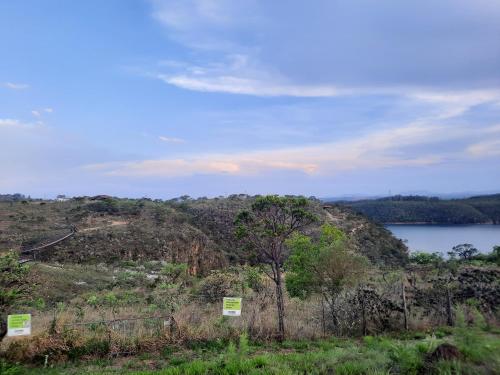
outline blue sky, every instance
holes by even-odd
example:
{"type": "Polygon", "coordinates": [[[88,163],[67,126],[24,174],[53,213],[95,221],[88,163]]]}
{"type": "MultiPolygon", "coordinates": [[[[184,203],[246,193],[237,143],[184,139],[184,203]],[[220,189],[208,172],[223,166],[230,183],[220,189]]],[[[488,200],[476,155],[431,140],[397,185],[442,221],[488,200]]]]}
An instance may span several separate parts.
{"type": "Polygon", "coordinates": [[[0,1],[0,193],[20,192],[34,196],[111,194],[116,196],[168,198],[186,194],[193,196],[270,193],[330,196],[422,192],[438,193],[499,191],[500,179],[500,2],[493,0],[401,0],[297,1],[164,0],[0,1]]]}

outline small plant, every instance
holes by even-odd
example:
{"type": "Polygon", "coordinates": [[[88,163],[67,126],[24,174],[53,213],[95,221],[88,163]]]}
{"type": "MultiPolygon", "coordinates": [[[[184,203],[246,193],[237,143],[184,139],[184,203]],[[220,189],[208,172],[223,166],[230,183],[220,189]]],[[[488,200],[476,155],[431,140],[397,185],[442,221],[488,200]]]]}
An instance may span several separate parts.
{"type": "Polygon", "coordinates": [[[0,359],[0,374],[5,375],[20,375],[24,373],[24,371],[17,365],[9,363],[3,359],[1,357],[0,359]]]}
{"type": "Polygon", "coordinates": [[[238,348],[240,355],[242,355],[244,356],[248,354],[249,350],[249,345],[248,336],[246,333],[242,333],[239,338],[239,344],[238,348]]]}
{"type": "Polygon", "coordinates": [[[33,304],[36,309],[39,310],[44,310],[46,308],[46,304],[44,299],[40,297],[35,300],[33,304]]]}
{"type": "Polygon", "coordinates": [[[99,306],[99,301],[97,296],[95,295],[91,295],[86,301],[88,305],[94,308],[97,308],[98,304],[99,306]]]}
{"type": "Polygon", "coordinates": [[[395,365],[399,368],[401,373],[406,374],[417,374],[423,365],[423,360],[422,356],[418,351],[411,347],[403,344],[395,344],[390,352],[390,357],[393,361],[395,365]]]}

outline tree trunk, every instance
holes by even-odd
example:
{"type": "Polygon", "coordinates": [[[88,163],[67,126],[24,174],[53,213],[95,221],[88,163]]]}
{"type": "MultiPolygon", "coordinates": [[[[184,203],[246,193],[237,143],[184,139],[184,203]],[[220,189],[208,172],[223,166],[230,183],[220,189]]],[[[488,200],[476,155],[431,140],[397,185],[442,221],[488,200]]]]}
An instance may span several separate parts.
{"type": "Polygon", "coordinates": [[[323,296],[321,300],[322,310],[322,323],[323,337],[326,337],[326,327],[325,310],[325,303],[324,298],[323,296]]]}
{"type": "Polygon", "coordinates": [[[337,319],[333,302],[330,306],[330,310],[332,319],[333,332],[337,335],[340,335],[340,328],[337,323],[338,320],[337,319]]]}
{"type": "Polygon", "coordinates": [[[408,318],[407,307],[405,290],[404,281],[401,282],[402,296],[403,305],[404,321],[404,327],[408,332],[408,318]]]}
{"type": "Polygon", "coordinates": [[[446,307],[447,315],[447,325],[449,326],[453,326],[454,322],[453,321],[452,302],[451,292],[449,286],[447,286],[447,309],[446,307]]]}
{"type": "Polygon", "coordinates": [[[4,320],[0,321],[0,343],[2,342],[4,338],[7,334],[7,324],[6,324],[2,321],[4,320]]]}
{"type": "Polygon", "coordinates": [[[361,289],[362,291],[361,287],[359,290],[359,294],[361,297],[362,318],[362,333],[365,337],[367,334],[367,328],[365,302],[364,295],[365,294],[361,295],[361,289]]]}
{"type": "Polygon", "coordinates": [[[282,285],[281,272],[279,264],[275,264],[275,275],[276,293],[276,297],[278,317],[278,341],[281,342],[283,341],[285,337],[284,314],[284,307],[283,290],[282,285]]]}

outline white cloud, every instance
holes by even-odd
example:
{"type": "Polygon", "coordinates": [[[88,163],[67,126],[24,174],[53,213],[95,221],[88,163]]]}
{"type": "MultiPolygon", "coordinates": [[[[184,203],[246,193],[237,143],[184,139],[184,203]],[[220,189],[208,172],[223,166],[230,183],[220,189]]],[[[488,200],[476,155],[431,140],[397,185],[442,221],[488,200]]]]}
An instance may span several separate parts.
{"type": "Polygon", "coordinates": [[[85,169],[99,172],[111,176],[148,177],[176,177],[200,174],[223,175],[255,175],[278,170],[298,171],[310,175],[331,175],[342,171],[359,170],[373,170],[403,166],[424,166],[447,162],[449,160],[465,160],[471,157],[491,157],[500,155],[500,140],[485,141],[491,134],[500,132],[500,128],[496,125],[479,130],[469,126],[432,125],[420,122],[415,122],[402,127],[381,130],[368,133],[358,138],[300,147],[293,147],[270,150],[259,150],[247,152],[200,154],[179,158],[157,159],[122,162],[101,163],[85,166],[85,169]],[[414,148],[458,140],[473,142],[467,149],[465,153],[459,150],[447,151],[439,151],[439,147],[433,147],[433,151],[410,151],[414,148]]]}
{"type": "Polygon", "coordinates": [[[31,123],[23,122],[17,119],[12,119],[8,118],[2,119],[0,117],[0,130],[4,129],[11,130],[17,130],[15,129],[23,130],[27,130],[43,128],[45,124],[41,121],[36,121],[35,123],[31,123]]]}
{"type": "Polygon", "coordinates": [[[102,172],[107,175],[144,177],[149,176],[174,177],[201,174],[253,175],[275,170],[293,170],[308,174],[329,174],[347,170],[360,169],[375,169],[398,166],[414,166],[435,164],[443,161],[445,156],[438,153],[425,154],[416,156],[404,151],[405,147],[427,144],[462,137],[471,130],[454,128],[443,126],[433,126],[417,123],[398,128],[368,133],[357,139],[339,141],[308,146],[270,150],[259,150],[251,152],[240,152],[229,154],[215,154],[193,155],[189,157],[95,164],[85,168],[102,172]]]}
{"type": "MultiPolygon", "coordinates": [[[[278,72],[271,71],[257,62],[251,60],[249,56],[242,54],[228,54],[222,62],[211,63],[204,66],[198,65],[191,65],[184,63],[171,64],[161,66],[169,68],[174,71],[167,73],[158,73],[154,76],[168,84],[194,91],[213,92],[259,96],[329,97],[341,94],[339,89],[331,85],[314,85],[293,83],[278,72]]],[[[349,93],[344,89],[343,94],[349,93]]]]}
{"type": "Polygon", "coordinates": [[[0,128],[3,127],[20,127],[23,125],[19,120],[15,119],[10,119],[6,118],[8,119],[0,119],[0,128]]]}
{"type": "Polygon", "coordinates": [[[469,146],[466,150],[471,156],[478,158],[492,157],[496,156],[500,156],[500,138],[498,139],[489,140],[482,142],[476,143],[469,146]]]}
{"type": "Polygon", "coordinates": [[[53,113],[53,108],[48,107],[46,108],[40,109],[36,109],[31,111],[32,115],[36,117],[41,117],[43,113],[47,113],[49,114],[53,113]]]}
{"type": "Polygon", "coordinates": [[[159,136],[158,138],[162,141],[170,143],[183,143],[186,142],[182,139],[173,137],[159,136]]]}
{"type": "Polygon", "coordinates": [[[439,2],[436,17],[418,17],[427,13],[426,7],[416,0],[399,5],[386,0],[376,4],[369,0],[358,3],[321,2],[313,6],[299,2],[284,7],[276,3],[254,0],[151,0],[154,18],[167,30],[168,37],[195,51],[197,61],[192,63],[167,61],[164,67],[170,69],[153,75],[164,82],[187,90],[259,96],[328,97],[343,95],[392,95],[408,97],[442,107],[440,119],[459,116],[473,106],[487,102],[500,102],[497,76],[490,73],[497,70],[494,49],[481,47],[494,45],[499,28],[497,20],[500,10],[500,6],[489,1],[482,1],[471,4],[461,1],[457,4],[450,1],[439,2]],[[442,30],[455,29],[456,33],[447,33],[442,30]],[[465,38],[460,30],[470,30],[465,38]],[[471,69],[471,66],[482,66],[481,70],[471,69]]]}
{"type": "Polygon", "coordinates": [[[5,82],[4,85],[6,87],[13,90],[22,90],[26,89],[30,87],[28,84],[21,83],[5,82]]]}
{"type": "Polygon", "coordinates": [[[231,0],[151,0],[153,7],[152,15],[156,20],[169,29],[168,37],[194,48],[204,50],[225,50],[237,48],[237,44],[230,39],[231,31],[244,28],[253,23],[256,17],[254,0],[240,0],[236,2],[231,0]],[[221,33],[225,36],[216,35],[221,33]]]}
{"type": "Polygon", "coordinates": [[[470,90],[448,90],[426,89],[414,87],[393,87],[389,86],[369,87],[339,87],[329,84],[308,84],[292,82],[287,78],[252,60],[249,56],[241,54],[232,54],[226,56],[223,62],[211,63],[204,66],[170,62],[161,66],[168,68],[172,72],[152,74],[157,78],[168,84],[184,89],[195,91],[248,95],[264,97],[282,96],[299,97],[332,97],[352,95],[358,96],[369,95],[389,95],[408,98],[415,101],[435,105],[437,113],[431,117],[432,119],[445,119],[460,116],[472,107],[485,103],[500,104],[500,90],[482,90],[478,89],[470,90]]]}
{"type": "Polygon", "coordinates": [[[339,92],[337,88],[330,86],[315,86],[283,84],[262,81],[257,79],[232,76],[198,77],[182,75],[170,75],[159,74],[158,78],[169,84],[182,88],[196,91],[241,94],[260,96],[285,96],[308,97],[326,97],[338,95],[339,92]]]}
{"type": "Polygon", "coordinates": [[[420,101],[427,102],[439,105],[441,108],[441,113],[437,118],[449,118],[459,116],[461,115],[474,106],[486,103],[500,104],[500,90],[476,90],[438,91],[417,91],[411,91],[408,95],[409,97],[420,101]]]}

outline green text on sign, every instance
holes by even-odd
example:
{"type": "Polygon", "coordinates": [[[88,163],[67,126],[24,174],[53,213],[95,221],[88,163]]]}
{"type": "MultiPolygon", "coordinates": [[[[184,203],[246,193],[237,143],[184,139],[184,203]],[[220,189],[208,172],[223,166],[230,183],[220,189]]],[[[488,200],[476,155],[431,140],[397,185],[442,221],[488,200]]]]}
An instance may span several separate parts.
{"type": "Polygon", "coordinates": [[[7,336],[16,336],[31,335],[31,314],[17,314],[15,315],[8,315],[7,327],[8,329],[7,336]]]}
{"type": "Polygon", "coordinates": [[[229,297],[224,297],[223,300],[223,315],[232,316],[240,316],[241,314],[241,298],[229,297]]]}

